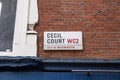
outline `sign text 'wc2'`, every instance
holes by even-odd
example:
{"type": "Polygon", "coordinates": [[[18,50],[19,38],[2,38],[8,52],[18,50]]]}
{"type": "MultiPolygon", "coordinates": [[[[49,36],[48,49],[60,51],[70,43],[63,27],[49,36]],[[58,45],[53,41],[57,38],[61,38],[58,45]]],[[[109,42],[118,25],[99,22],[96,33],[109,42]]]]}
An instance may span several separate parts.
{"type": "Polygon", "coordinates": [[[82,42],[83,44],[82,39],[82,32],[44,32],[44,50],[83,50],[83,45],[82,42]]]}

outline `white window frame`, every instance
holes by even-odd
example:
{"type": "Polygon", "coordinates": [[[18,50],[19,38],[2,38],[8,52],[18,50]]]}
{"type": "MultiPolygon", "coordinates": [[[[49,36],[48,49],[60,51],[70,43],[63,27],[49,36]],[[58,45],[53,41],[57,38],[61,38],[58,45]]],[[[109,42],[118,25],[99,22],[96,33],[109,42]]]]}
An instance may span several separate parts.
{"type": "Polygon", "coordinates": [[[37,32],[33,31],[34,24],[35,25],[38,21],[38,11],[37,4],[37,0],[17,0],[17,7],[16,12],[15,27],[14,32],[13,47],[12,52],[4,52],[0,51],[0,56],[36,56],[37,54],[37,43],[36,45],[37,41],[36,43],[37,37],[37,32]]]}
{"type": "Polygon", "coordinates": [[[1,15],[2,3],[0,1],[0,17],[1,15]]]}

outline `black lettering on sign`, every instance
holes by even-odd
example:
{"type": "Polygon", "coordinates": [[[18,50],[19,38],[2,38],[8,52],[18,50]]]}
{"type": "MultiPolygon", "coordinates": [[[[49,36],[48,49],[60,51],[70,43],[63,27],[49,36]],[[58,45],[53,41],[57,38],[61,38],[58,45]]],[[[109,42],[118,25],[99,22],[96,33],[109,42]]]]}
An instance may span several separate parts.
{"type": "Polygon", "coordinates": [[[47,39],[47,43],[50,44],[50,39],[47,39]]]}
{"type": "Polygon", "coordinates": [[[47,39],[47,43],[50,44],[59,44],[64,43],[65,39],[47,39]]]}
{"type": "Polygon", "coordinates": [[[62,35],[59,33],[47,33],[47,38],[62,38],[62,35]]]}
{"type": "Polygon", "coordinates": [[[49,34],[48,32],[47,37],[50,38],[50,33],[49,34]]]}

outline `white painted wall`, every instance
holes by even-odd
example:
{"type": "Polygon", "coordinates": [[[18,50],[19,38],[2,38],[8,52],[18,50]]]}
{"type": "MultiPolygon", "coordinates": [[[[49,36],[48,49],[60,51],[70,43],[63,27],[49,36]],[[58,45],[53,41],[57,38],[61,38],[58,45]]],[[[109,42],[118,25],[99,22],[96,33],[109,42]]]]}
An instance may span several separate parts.
{"type": "Polygon", "coordinates": [[[36,24],[38,21],[38,7],[37,0],[30,0],[29,3],[30,4],[29,7],[29,11],[28,24],[36,24]]]}

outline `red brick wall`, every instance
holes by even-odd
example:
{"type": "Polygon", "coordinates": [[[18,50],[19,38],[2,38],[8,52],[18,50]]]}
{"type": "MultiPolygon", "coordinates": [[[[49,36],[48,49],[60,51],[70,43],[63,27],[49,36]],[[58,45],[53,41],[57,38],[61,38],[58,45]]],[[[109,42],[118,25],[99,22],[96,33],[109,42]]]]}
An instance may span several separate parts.
{"type": "Polygon", "coordinates": [[[38,56],[44,58],[68,58],[90,59],[120,59],[120,0],[38,0],[39,12],[39,22],[35,29],[38,33],[38,56]],[[82,31],[83,33],[83,40],[84,50],[82,51],[44,51],[43,48],[43,32],[46,31],[82,31]]]}

